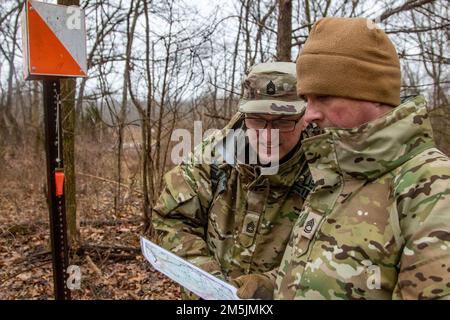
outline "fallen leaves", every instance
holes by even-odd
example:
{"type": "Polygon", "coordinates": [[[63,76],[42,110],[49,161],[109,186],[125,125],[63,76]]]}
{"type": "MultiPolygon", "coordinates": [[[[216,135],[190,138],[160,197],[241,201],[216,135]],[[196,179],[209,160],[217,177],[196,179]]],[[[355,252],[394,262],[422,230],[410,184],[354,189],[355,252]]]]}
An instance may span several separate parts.
{"type": "MultiPolygon", "coordinates": [[[[81,271],[81,285],[79,290],[73,290],[71,294],[73,299],[180,299],[180,288],[169,279],[151,268],[141,255],[139,247],[139,241],[141,209],[141,200],[134,192],[129,195],[118,214],[114,216],[114,187],[103,181],[92,181],[85,177],[78,180],[78,187],[84,191],[77,194],[80,226],[80,246],[86,245],[91,248],[78,251],[76,247],[70,254],[70,264],[79,266],[81,271]]],[[[12,163],[21,169],[0,177],[0,184],[9,187],[0,189],[0,299],[53,299],[53,278],[49,239],[48,213],[45,196],[41,188],[46,175],[41,169],[45,165],[12,163]],[[28,166],[36,166],[34,171],[28,166]]],[[[37,163],[43,159],[35,159],[37,163]]]]}

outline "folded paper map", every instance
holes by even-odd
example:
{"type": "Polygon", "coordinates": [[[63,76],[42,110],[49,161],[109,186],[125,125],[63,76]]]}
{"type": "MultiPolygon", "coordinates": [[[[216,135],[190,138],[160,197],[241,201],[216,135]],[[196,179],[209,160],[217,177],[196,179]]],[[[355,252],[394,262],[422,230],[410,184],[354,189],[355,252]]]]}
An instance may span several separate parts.
{"type": "Polygon", "coordinates": [[[141,247],[143,254],[155,269],[167,276],[179,284],[205,300],[239,300],[236,294],[236,288],[229,284],[206,272],[189,262],[168,251],[145,238],[141,236],[141,247]]]}

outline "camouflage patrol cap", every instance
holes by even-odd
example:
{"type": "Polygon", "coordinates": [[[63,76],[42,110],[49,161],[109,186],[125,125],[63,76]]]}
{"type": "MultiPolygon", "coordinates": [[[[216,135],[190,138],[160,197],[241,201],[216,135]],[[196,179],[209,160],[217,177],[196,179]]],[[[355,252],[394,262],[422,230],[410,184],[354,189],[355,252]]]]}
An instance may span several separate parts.
{"type": "Polygon", "coordinates": [[[289,62],[271,62],[258,64],[253,66],[244,80],[244,92],[239,104],[239,111],[245,113],[261,113],[287,115],[303,114],[306,106],[304,102],[298,98],[296,91],[296,67],[295,63],[289,62]]]}

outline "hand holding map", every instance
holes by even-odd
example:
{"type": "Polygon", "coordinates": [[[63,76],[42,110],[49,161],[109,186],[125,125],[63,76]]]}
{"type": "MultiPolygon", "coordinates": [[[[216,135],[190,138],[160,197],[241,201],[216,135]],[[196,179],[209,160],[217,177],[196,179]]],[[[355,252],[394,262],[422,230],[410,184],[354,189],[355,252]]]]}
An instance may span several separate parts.
{"type": "Polygon", "coordinates": [[[204,271],[191,263],[166,250],[141,236],[141,247],[143,254],[155,269],[167,276],[179,284],[202,298],[206,300],[240,300],[236,293],[237,289],[233,286],[204,271]]]}

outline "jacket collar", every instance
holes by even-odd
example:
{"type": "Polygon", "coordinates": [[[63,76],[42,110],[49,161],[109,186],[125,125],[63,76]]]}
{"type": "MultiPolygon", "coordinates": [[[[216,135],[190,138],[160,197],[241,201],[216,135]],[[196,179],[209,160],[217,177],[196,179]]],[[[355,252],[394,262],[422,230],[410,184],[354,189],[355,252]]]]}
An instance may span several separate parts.
{"type": "Polygon", "coordinates": [[[302,146],[314,180],[318,187],[329,188],[337,184],[342,180],[352,179],[373,180],[401,165],[424,150],[434,146],[431,126],[427,112],[425,99],[420,95],[400,105],[382,117],[352,129],[345,129],[331,128],[325,129],[323,134],[304,140],[302,146]]]}

